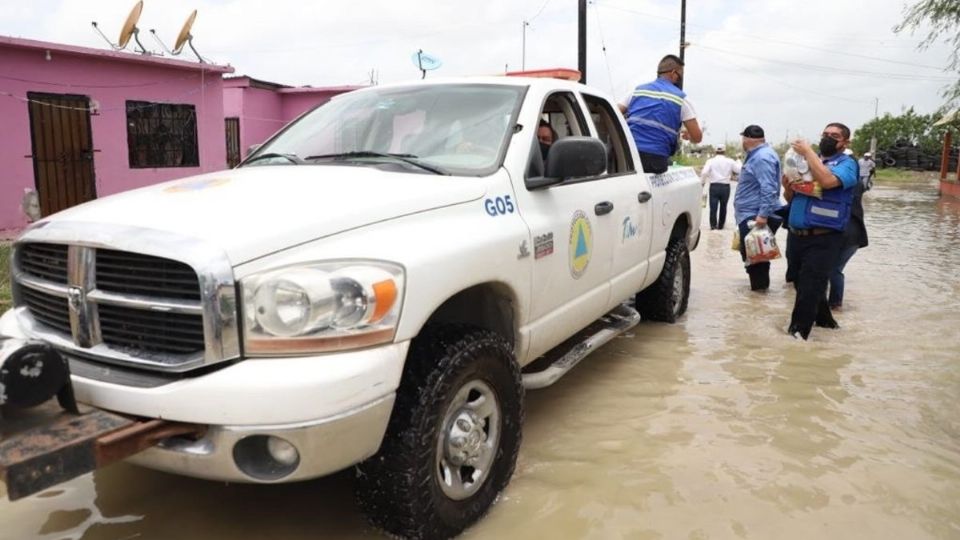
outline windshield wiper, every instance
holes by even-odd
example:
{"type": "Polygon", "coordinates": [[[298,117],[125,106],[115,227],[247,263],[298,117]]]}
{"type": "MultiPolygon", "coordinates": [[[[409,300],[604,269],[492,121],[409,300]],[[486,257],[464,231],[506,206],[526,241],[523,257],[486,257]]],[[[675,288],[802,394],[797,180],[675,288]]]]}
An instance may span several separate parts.
{"type": "Polygon", "coordinates": [[[427,164],[421,161],[418,156],[411,154],[389,153],[385,153],[370,151],[353,151],[349,152],[315,155],[306,157],[305,160],[331,159],[334,160],[347,160],[357,158],[385,158],[397,160],[440,175],[449,175],[450,173],[439,167],[427,164]]]}
{"type": "Polygon", "coordinates": [[[280,158],[284,158],[294,164],[302,164],[306,162],[294,153],[285,153],[269,152],[264,154],[256,156],[246,161],[243,165],[247,165],[263,159],[280,158]]]}

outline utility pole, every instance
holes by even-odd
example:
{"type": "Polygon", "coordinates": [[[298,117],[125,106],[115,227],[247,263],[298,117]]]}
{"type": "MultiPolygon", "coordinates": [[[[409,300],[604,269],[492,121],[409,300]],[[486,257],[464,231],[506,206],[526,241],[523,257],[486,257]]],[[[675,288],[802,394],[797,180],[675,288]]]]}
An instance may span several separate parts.
{"type": "Polygon", "coordinates": [[[526,30],[529,25],[528,21],[525,20],[521,23],[523,24],[522,31],[522,57],[521,70],[525,71],[526,42],[526,30]]]}
{"type": "Polygon", "coordinates": [[[578,13],[578,67],[581,74],[580,82],[586,85],[587,77],[587,65],[586,42],[587,26],[586,22],[587,14],[587,0],[579,0],[578,13]]]}
{"type": "Polygon", "coordinates": [[[685,33],[686,11],[686,0],[681,0],[681,11],[680,34],[680,42],[679,57],[682,63],[684,61],[685,45],[685,33]]]}
{"type": "MultiPolygon", "coordinates": [[[[875,128],[873,136],[871,138],[870,151],[872,156],[876,159],[876,149],[877,145],[876,132],[876,122],[875,124],[875,128]]],[[[878,118],[878,105],[879,101],[878,97],[875,97],[875,122],[878,118]]]]}

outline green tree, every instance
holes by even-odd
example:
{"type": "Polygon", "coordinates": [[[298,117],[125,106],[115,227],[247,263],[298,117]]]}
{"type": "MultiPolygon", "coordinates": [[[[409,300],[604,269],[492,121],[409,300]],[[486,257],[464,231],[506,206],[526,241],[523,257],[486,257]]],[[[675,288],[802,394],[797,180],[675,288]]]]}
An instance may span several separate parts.
{"type": "Polygon", "coordinates": [[[885,149],[893,146],[902,141],[919,146],[927,155],[939,155],[942,146],[942,139],[946,126],[933,127],[933,123],[942,115],[938,113],[922,115],[917,114],[912,107],[899,116],[894,116],[888,113],[881,117],[869,121],[854,132],[854,138],[852,142],[852,147],[857,156],[869,150],[871,136],[876,137],[878,149],[885,149]]]}
{"type": "Polygon", "coordinates": [[[923,51],[941,38],[954,48],[946,69],[957,73],[959,79],[944,89],[944,95],[948,103],[956,101],[960,96],[960,0],[922,0],[913,5],[906,7],[904,11],[904,20],[894,28],[894,32],[901,32],[908,29],[911,33],[921,27],[929,27],[929,32],[918,48],[923,51]]]}

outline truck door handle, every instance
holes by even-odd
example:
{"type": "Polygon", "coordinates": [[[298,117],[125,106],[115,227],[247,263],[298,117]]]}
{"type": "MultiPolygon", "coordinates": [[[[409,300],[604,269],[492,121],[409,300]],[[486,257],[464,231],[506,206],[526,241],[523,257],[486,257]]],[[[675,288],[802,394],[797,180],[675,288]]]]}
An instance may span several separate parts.
{"type": "Polygon", "coordinates": [[[598,216],[604,215],[610,213],[614,208],[613,202],[605,201],[595,204],[595,214],[598,216]]]}
{"type": "Polygon", "coordinates": [[[644,203],[648,201],[652,198],[652,194],[649,192],[645,191],[638,193],[638,200],[640,203],[644,203]]]}

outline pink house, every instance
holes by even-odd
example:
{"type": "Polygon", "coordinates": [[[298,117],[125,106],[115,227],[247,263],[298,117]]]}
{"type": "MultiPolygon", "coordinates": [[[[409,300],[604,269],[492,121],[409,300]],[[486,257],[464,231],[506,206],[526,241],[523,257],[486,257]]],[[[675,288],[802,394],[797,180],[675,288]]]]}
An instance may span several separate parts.
{"type": "Polygon", "coordinates": [[[0,231],[14,232],[28,223],[21,206],[25,191],[36,190],[40,212],[44,216],[90,199],[183,176],[227,168],[224,139],[223,74],[234,72],[230,67],[0,36],[0,118],[4,118],[0,139],[0,231]]]}
{"type": "Polygon", "coordinates": [[[246,156],[249,146],[261,143],[291,120],[336,95],[359,87],[296,88],[246,77],[223,78],[234,71],[233,67],[0,36],[0,147],[0,238],[11,237],[28,223],[23,202],[37,200],[38,214],[45,216],[88,200],[172,179],[232,167],[246,156]]]}
{"type": "Polygon", "coordinates": [[[228,164],[234,165],[247,156],[250,145],[262,143],[286,124],[303,113],[330,100],[334,96],[360,88],[356,86],[325,87],[321,88],[307,87],[293,87],[259,80],[246,76],[224,78],[224,112],[226,119],[228,157],[228,164]]]}

